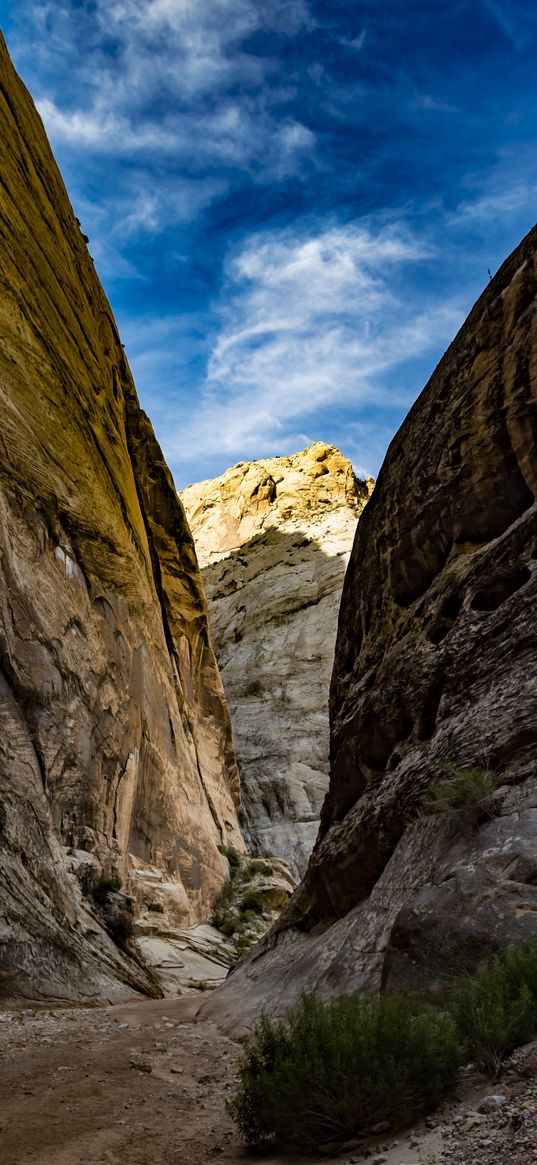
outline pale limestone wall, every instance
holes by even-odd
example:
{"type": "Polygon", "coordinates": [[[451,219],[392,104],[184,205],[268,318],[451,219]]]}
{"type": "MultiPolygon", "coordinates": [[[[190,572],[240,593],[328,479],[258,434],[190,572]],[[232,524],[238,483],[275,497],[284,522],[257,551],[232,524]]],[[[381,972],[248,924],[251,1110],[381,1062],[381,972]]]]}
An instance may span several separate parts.
{"type": "Polygon", "coordinates": [[[238,464],[217,479],[190,486],[181,494],[194,536],[208,601],[211,633],[230,710],[241,777],[243,817],[246,836],[255,851],[267,849],[288,860],[295,877],[303,873],[317,834],[321,807],[328,785],[328,698],[341,589],[359,515],[370,494],[372,483],[358,482],[348,460],[334,448],[319,442],[297,455],[238,464]]]}

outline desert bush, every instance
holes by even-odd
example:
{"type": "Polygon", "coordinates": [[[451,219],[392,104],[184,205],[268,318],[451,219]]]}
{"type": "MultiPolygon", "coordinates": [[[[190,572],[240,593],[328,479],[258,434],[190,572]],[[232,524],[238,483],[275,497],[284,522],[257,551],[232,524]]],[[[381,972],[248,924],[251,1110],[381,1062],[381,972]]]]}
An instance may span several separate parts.
{"type": "Polygon", "coordinates": [[[257,942],[259,938],[259,934],[245,933],[242,930],[237,933],[235,941],[235,951],[237,960],[257,942]]]}
{"type": "Polygon", "coordinates": [[[228,880],[224,885],[222,890],[214,905],[211,920],[212,925],[223,932],[228,938],[234,933],[236,922],[236,916],[232,909],[232,904],[234,893],[232,881],[228,880]]]}
{"type": "Polygon", "coordinates": [[[458,980],[451,990],[448,1006],[457,1026],[466,1056],[480,1069],[497,1076],[503,1059],[519,1045],[530,1040],[537,1031],[537,939],[531,939],[517,948],[509,948],[474,976],[458,980]]]}
{"type": "Polygon", "coordinates": [[[264,909],[264,903],[262,895],[257,890],[249,890],[243,897],[240,906],[240,911],[243,915],[247,913],[257,915],[262,914],[264,909]]]}
{"type": "Polygon", "coordinates": [[[344,996],[325,1004],[306,993],[283,1021],[273,1022],[265,1015],[261,1019],[240,1063],[238,1089],[227,1106],[248,1145],[262,1147],[287,1147],[310,1152],[325,1142],[348,1138],[382,1120],[398,1124],[407,1124],[435,1106],[457,1076],[461,1049],[452,1017],[405,996],[361,998],[344,996]]]}
{"type": "Polygon", "coordinates": [[[249,862],[247,869],[247,874],[251,877],[257,874],[268,876],[271,876],[273,872],[272,867],[268,862],[261,859],[254,859],[249,862]]]}
{"type": "Polygon", "coordinates": [[[231,871],[237,870],[241,864],[241,854],[233,846],[219,845],[219,851],[228,861],[231,871]]]}
{"type": "Polygon", "coordinates": [[[455,813],[477,822],[481,816],[492,816],[493,810],[492,796],[496,788],[496,781],[493,774],[488,770],[476,768],[458,768],[447,761],[443,767],[446,775],[443,779],[431,781],[422,800],[422,806],[428,813],[435,814],[455,813]]]}

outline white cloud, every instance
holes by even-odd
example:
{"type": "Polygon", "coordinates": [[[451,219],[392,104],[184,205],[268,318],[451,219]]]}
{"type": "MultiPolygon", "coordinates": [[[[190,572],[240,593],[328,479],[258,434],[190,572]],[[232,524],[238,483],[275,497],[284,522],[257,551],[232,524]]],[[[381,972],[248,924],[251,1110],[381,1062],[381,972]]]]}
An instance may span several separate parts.
{"type": "Polygon", "coordinates": [[[165,450],[173,462],[186,462],[223,452],[227,457],[260,455],[260,450],[292,449],[312,417],[332,408],[387,403],[392,400],[388,382],[394,368],[450,339],[462,317],[461,308],[452,303],[430,307],[407,305],[403,292],[397,290],[404,269],[433,256],[424,245],[403,229],[372,224],[333,226],[302,236],[292,230],[251,237],[228,262],[220,308],[221,330],[214,340],[199,404],[176,437],[168,430],[165,450]]]}
{"type": "Polygon", "coordinates": [[[48,0],[35,6],[24,0],[28,16],[14,52],[30,84],[46,128],[78,203],[83,179],[76,176],[92,167],[114,166],[115,177],[101,195],[101,206],[86,225],[97,253],[109,251],[104,274],[111,269],[111,254],[121,240],[137,232],[152,234],[194,217],[213,198],[225,193],[227,182],[224,172],[238,170],[259,183],[290,178],[315,161],[315,138],[310,129],[295,118],[282,115],[282,107],[292,94],[292,87],[275,84],[276,63],[244,48],[244,39],[258,30],[270,28],[291,37],[312,22],[302,0],[176,0],[97,0],[91,5],[57,4],[48,0]],[[159,166],[159,180],[154,182],[155,166],[159,166]],[[129,172],[137,166],[136,182],[129,172]]]}
{"type": "Polygon", "coordinates": [[[429,94],[419,94],[412,103],[412,107],[416,109],[422,109],[427,111],[459,114],[461,111],[458,107],[450,103],[447,103],[429,94]]]}
{"type": "MultiPolygon", "coordinates": [[[[278,114],[271,125],[270,96],[263,82],[275,70],[275,63],[243,48],[243,40],[258,29],[270,27],[291,36],[309,22],[306,6],[299,0],[289,5],[257,0],[97,0],[88,10],[46,2],[30,13],[36,37],[30,48],[40,56],[39,76],[49,76],[49,91],[36,94],[51,136],[104,153],[114,148],[123,153],[138,149],[185,150],[189,138],[189,152],[216,150],[221,139],[238,134],[242,144],[238,154],[245,155],[245,130],[254,154],[260,153],[268,137],[278,138],[278,114]],[[222,103],[222,92],[231,86],[238,92],[235,100],[222,103]]],[[[286,153],[311,147],[311,136],[305,127],[292,123],[280,137],[280,146],[286,153]]],[[[223,150],[230,152],[229,140],[223,150]]]]}
{"type": "Polygon", "coordinates": [[[510,221],[521,211],[534,205],[537,192],[537,182],[518,181],[513,178],[507,187],[502,188],[498,186],[482,193],[473,198],[461,202],[456,211],[448,220],[448,226],[457,226],[467,228],[470,224],[482,225],[501,222],[502,217],[510,221]]]}

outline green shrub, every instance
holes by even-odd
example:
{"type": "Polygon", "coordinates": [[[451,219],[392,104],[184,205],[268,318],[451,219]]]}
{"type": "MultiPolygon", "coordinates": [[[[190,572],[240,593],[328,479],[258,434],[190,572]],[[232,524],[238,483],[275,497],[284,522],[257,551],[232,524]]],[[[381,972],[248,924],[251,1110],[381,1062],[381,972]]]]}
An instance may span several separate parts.
{"type": "Polygon", "coordinates": [[[250,890],[244,896],[240,905],[240,914],[251,913],[259,915],[263,913],[264,907],[263,897],[258,891],[250,890]]]}
{"type": "Polygon", "coordinates": [[[272,867],[268,862],[261,859],[252,859],[247,868],[247,873],[251,878],[258,873],[267,876],[271,876],[273,872],[272,867]]]}
{"type": "Polygon", "coordinates": [[[237,921],[235,916],[229,912],[229,913],[217,916],[213,916],[213,925],[223,933],[225,937],[231,938],[235,933],[237,925],[237,921]]]}
{"type": "Polygon", "coordinates": [[[228,861],[231,871],[237,870],[241,864],[241,854],[234,847],[223,845],[219,846],[219,851],[228,861]]]}
{"type": "Polygon", "coordinates": [[[228,881],[224,886],[214,906],[211,918],[211,924],[223,932],[227,937],[231,937],[235,930],[237,919],[236,915],[231,908],[233,896],[233,890],[231,881],[228,881]]]}
{"type": "Polygon", "coordinates": [[[503,1059],[519,1045],[529,1041],[537,1031],[537,939],[531,939],[517,948],[510,948],[494,959],[477,975],[456,981],[450,994],[449,1009],[456,1023],[466,1055],[480,1069],[497,1075],[503,1059]]]}
{"type": "Polygon", "coordinates": [[[482,816],[492,816],[493,808],[492,796],[496,788],[496,780],[490,771],[474,768],[458,768],[447,762],[443,765],[446,775],[444,779],[430,782],[421,803],[428,813],[439,814],[454,812],[476,821],[482,816]]]}
{"type": "Polygon", "coordinates": [[[258,941],[259,935],[246,934],[239,930],[239,933],[235,943],[235,948],[237,960],[256,942],[258,941]]]}
{"type": "Polygon", "coordinates": [[[287,1147],[310,1152],[325,1142],[348,1138],[380,1121],[388,1120],[395,1124],[407,1124],[435,1106],[449,1086],[455,1081],[459,1064],[460,1046],[452,1018],[448,1015],[404,996],[362,998],[342,997],[326,1004],[307,993],[280,1023],[263,1016],[239,1066],[239,1087],[227,1107],[248,1144],[261,1147],[287,1147]]]}

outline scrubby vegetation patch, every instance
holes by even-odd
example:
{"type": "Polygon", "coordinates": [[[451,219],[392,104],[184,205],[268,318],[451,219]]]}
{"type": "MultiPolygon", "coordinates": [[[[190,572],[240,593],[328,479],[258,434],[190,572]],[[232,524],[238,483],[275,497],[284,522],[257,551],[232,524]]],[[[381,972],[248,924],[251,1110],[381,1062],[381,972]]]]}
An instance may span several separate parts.
{"type": "Polygon", "coordinates": [[[457,978],[442,1001],[430,1004],[414,994],[369,997],[343,996],[326,1003],[307,993],[282,1021],[274,1021],[264,1014],[240,1062],[237,1090],[227,1106],[245,1141],[253,1147],[313,1152],[327,1143],[342,1142],[371,1130],[377,1123],[388,1121],[392,1127],[408,1125],[435,1107],[456,1080],[463,1063],[497,1078],[505,1056],[537,1035],[537,936],[495,957],[475,975],[457,978]]]}
{"type": "Polygon", "coordinates": [[[457,1078],[461,1050],[453,1018],[406,996],[362,998],[344,996],[325,1004],[311,994],[305,994],[284,1021],[275,1022],[263,1016],[239,1066],[239,1086],[227,1109],[249,1145],[260,1147],[288,1147],[312,1152],[324,1143],[345,1140],[387,1119],[394,1125],[409,1123],[434,1106],[457,1078]]]}

